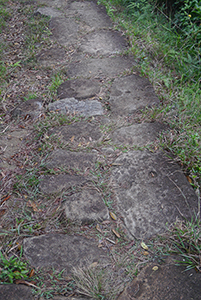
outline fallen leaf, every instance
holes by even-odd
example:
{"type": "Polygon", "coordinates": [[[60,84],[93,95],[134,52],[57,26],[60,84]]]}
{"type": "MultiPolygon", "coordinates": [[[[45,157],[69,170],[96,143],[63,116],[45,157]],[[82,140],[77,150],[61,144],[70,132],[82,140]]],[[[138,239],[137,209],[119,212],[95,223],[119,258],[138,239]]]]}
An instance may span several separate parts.
{"type": "Polygon", "coordinates": [[[0,217],[4,215],[6,211],[6,209],[0,209],[0,217]]]}
{"type": "Polygon", "coordinates": [[[27,203],[27,204],[28,207],[32,207],[33,209],[33,211],[37,212],[38,210],[38,209],[36,205],[33,201],[29,200],[27,203]]]}
{"type": "Polygon", "coordinates": [[[148,246],[143,242],[141,242],[141,246],[144,250],[148,250],[148,246]]]}
{"type": "Polygon", "coordinates": [[[112,212],[109,212],[111,218],[116,221],[117,220],[117,216],[112,212]]]}
{"type": "Polygon", "coordinates": [[[155,266],[151,269],[154,271],[158,270],[158,266],[155,266]]]}
{"type": "Polygon", "coordinates": [[[146,256],[150,254],[149,253],[148,251],[144,251],[143,254],[144,255],[146,256]]]}
{"type": "Polygon", "coordinates": [[[192,179],[188,176],[186,176],[187,179],[190,184],[192,183],[192,179]]]}
{"type": "Polygon", "coordinates": [[[100,232],[101,234],[102,232],[102,231],[99,224],[96,225],[96,230],[100,232]]]}
{"type": "Polygon", "coordinates": [[[6,201],[12,196],[10,195],[7,196],[3,198],[2,199],[0,205],[6,201]]]}
{"type": "Polygon", "coordinates": [[[33,277],[35,273],[35,271],[36,270],[32,269],[29,275],[29,277],[33,277]]]}
{"type": "Polygon", "coordinates": [[[119,238],[120,238],[120,234],[116,231],[113,229],[112,228],[112,232],[119,238]]]}
{"type": "Polygon", "coordinates": [[[71,140],[72,144],[73,143],[75,136],[72,136],[70,140],[71,140]]]}
{"type": "Polygon", "coordinates": [[[98,263],[99,262],[94,262],[88,267],[91,268],[97,267],[98,263]]]}

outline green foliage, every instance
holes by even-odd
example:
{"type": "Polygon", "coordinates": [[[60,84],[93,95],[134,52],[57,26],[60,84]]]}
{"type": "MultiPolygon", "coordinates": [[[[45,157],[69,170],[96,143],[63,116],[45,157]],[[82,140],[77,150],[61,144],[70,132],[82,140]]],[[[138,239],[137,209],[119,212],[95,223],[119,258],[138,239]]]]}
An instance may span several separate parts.
{"type": "Polygon", "coordinates": [[[171,245],[172,252],[179,254],[182,258],[182,261],[178,260],[176,261],[178,265],[185,265],[187,270],[194,268],[195,268],[199,271],[200,271],[200,267],[201,247],[201,224],[199,219],[195,222],[185,222],[187,223],[182,222],[176,223],[173,227],[170,232],[169,243],[170,241],[171,245]]]}
{"type": "Polygon", "coordinates": [[[19,258],[17,257],[12,256],[7,259],[7,257],[6,259],[0,250],[0,283],[12,283],[17,279],[27,278],[29,276],[27,275],[29,271],[26,263],[20,261],[22,253],[22,249],[21,251],[21,254],[19,258]]]}

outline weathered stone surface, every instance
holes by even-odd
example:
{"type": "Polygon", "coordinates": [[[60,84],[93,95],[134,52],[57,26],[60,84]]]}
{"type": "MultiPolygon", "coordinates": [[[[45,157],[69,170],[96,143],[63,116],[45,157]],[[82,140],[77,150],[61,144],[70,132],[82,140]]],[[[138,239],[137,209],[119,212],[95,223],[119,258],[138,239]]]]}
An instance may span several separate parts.
{"type": "Polygon", "coordinates": [[[172,224],[178,218],[182,218],[182,215],[189,220],[194,214],[194,210],[197,209],[197,203],[198,199],[189,183],[177,164],[175,164],[168,158],[161,153],[151,153],[147,151],[130,151],[123,154],[116,159],[114,168],[112,172],[112,180],[114,184],[118,205],[125,223],[131,234],[137,238],[148,238],[153,235],[167,230],[167,226],[172,224]]]}
{"type": "Polygon", "coordinates": [[[28,134],[28,130],[24,129],[16,130],[12,132],[9,134],[3,133],[5,134],[1,135],[0,146],[0,150],[1,158],[8,158],[21,150],[19,149],[24,145],[24,141],[26,137],[28,134]]]}
{"type": "Polygon", "coordinates": [[[87,180],[84,176],[74,175],[65,174],[61,174],[57,176],[51,176],[45,175],[40,177],[41,181],[39,185],[40,190],[44,193],[46,194],[50,194],[54,193],[70,188],[70,187],[77,186],[81,185],[87,181],[87,180]]]}
{"type": "Polygon", "coordinates": [[[80,224],[91,223],[95,221],[101,221],[105,220],[109,218],[109,214],[108,210],[105,205],[101,196],[95,189],[82,189],[81,192],[76,193],[66,198],[65,197],[65,202],[64,204],[66,217],[74,222],[80,224]]]}
{"type": "Polygon", "coordinates": [[[102,264],[109,262],[105,252],[99,248],[97,244],[93,241],[83,237],[79,236],[73,236],[61,234],[49,234],[47,235],[42,235],[38,237],[28,238],[24,239],[24,253],[26,257],[29,261],[32,266],[36,268],[39,267],[53,267],[56,269],[65,269],[68,274],[72,272],[73,267],[88,266],[94,262],[99,262],[102,264]]]}
{"type": "Polygon", "coordinates": [[[100,102],[96,100],[84,100],[86,101],[80,100],[82,101],[77,100],[74,98],[68,98],[60,100],[49,104],[49,106],[48,106],[50,111],[57,111],[61,113],[62,114],[72,113],[76,113],[76,114],[88,117],[92,116],[103,115],[103,110],[102,106],[100,102]]]}
{"type": "Polygon", "coordinates": [[[135,66],[135,62],[129,58],[124,56],[123,57],[115,56],[116,57],[98,58],[89,58],[87,59],[83,57],[75,57],[74,61],[71,62],[68,67],[67,71],[67,75],[70,77],[74,77],[81,76],[87,78],[93,77],[98,78],[112,77],[116,76],[125,72],[130,72],[135,66]]]}
{"type": "Polygon", "coordinates": [[[121,36],[119,32],[115,31],[111,31],[102,30],[95,32],[94,32],[87,34],[85,38],[83,40],[79,49],[80,51],[89,53],[90,54],[98,54],[102,55],[113,54],[119,53],[126,49],[127,45],[125,38],[121,36]]]}
{"type": "Polygon", "coordinates": [[[49,168],[60,167],[64,167],[83,171],[87,169],[87,168],[91,168],[94,164],[97,158],[96,158],[95,154],[90,153],[72,152],[59,149],[59,150],[54,151],[48,159],[45,165],[49,168]]]}
{"type": "Polygon", "coordinates": [[[39,4],[47,6],[47,5],[56,8],[65,8],[67,4],[67,1],[65,0],[48,0],[48,2],[47,4],[47,0],[36,0],[39,4]]]}
{"type": "MultiPolygon", "coordinates": [[[[150,264],[142,270],[138,276],[130,283],[122,294],[118,298],[118,300],[138,299],[139,300],[177,300],[181,299],[186,300],[186,299],[199,300],[201,299],[200,290],[200,286],[201,274],[196,272],[194,269],[186,271],[184,267],[180,266],[176,266],[173,258],[169,257],[164,265],[159,265],[155,263],[150,264]],[[154,271],[151,269],[155,266],[158,266],[158,270],[154,271]]],[[[182,257],[175,257],[175,259],[182,260],[182,257]]]]}
{"type": "Polygon", "coordinates": [[[0,285],[0,299],[3,300],[30,300],[34,299],[33,295],[32,294],[31,288],[23,285],[9,284],[3,284],[5,285],[0,285]]]}
{"type": "Polygon", "coordinates": [[[65,46],[69,46],[77,42],[77,36],[79,28],[78,24],[77,24],[73,18],[59,18],[55,17],[50,20],[49,27],[52,33],[53,37],[54,40],[59,42],[61,45],[65,46]]]}
{"type": "Polygon", "coordinates": [[[36,12],[41,14],[42,15],[53,17],[61,17],[62,15],[62,13],[57,9],[55,9],[51,7],[44,7],[46,6],[38,8],[36,12]]]}
{"type": "Polygon", "coordinates": [[[50,48],[52,49],[44,50],[39,54],[37,58],[39,63],[44,66],[49,66],[57,64],[62,62],[65,63],[65,50],[61,48],[50,48]]]}
{"type": "Polygon", "coordinates": [[[124,144],[130,145],[134,145],[141,146],[154,142],[158,136],[161,131],[165,129],[165,126],[162,124],[156,122],[154,123],[148,123],[136,124],[126,127],[122,127],[114,132],[112,133],[111,138],[112,142],[119,145],[126,145],[124,144]]]}
{"type": "Polygon", "coordinates": [[[100,92],[100,85],[97,81],[93,80],[80,79],[76,79],[74,80],[69,80],[61,84],[57,90],[58,97],[61,99],[75,97],[73,98],[80,99],[84,99],[93,97],[100,92]]]}
{"type": "Polygon", "coordinates": [[[13,117],[19,117],[27,119],[30,118],[35,118],[33,119],[40,117],[44,110],[43,108],[43,104],[42,99],[38,98],[34,98],[36,99],[31,99],[24,102],[17,106],[11,113],[13,117]]]}
{"type": "Polygon", "coordinates": [[[85,121],[81,121],[69,125],[55,128],[52,128],[49,133],[51,136],[51,133],[61,134],[62,138],[66,141],[72,143],[72,139],[73,137],[73,142],[77,142],[90,143],[94,141],[98,141],[101,137],[102,135],[99,127],[100,126],[95,123],[90,123],[85,121]]]}
{"type": "Polygon", "coordinates": [[[99,6],[93,2],[87,2],[89,1],[83,2],[78,2],[74,1],[70,6],[70,11],[75,11],[79,16],[90,28],[92,30],[105,27],[109,27],[113,25],[112,24],[111,20],[108,15],[107,15],[104,7],[99,5],[99,6]]]}
{"type": "Polygon", "coordinates": [[[159,103],[158,99],[154,92],[154,90],[148,79],[134,75],[124,77],[115,79],[112,85],[110,93],[110,99],[109,101],[111,109],[113,113],[121,115],[131,113],[141,108],[159,103]]]}

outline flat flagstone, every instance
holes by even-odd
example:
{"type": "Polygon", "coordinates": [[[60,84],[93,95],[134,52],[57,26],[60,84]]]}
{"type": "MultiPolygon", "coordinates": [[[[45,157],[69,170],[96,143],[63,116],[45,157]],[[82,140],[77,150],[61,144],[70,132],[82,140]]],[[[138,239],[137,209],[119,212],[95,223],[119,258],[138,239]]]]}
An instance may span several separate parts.
{"type": "Polygon", "coordinates": [[[55,17],[50,20],[49,27],[52,33],[53,39],[58,42],[62,45],[65,46],[69,46],[72,44],[77,43],[77,41],[79,26],[77,22],[72,18],[61,18],[55,17]]]}
{"type": "Polygon", "coordinates": [[[90,168],[94,166],[95,162],[97,159],[96,155],[92,153],[72,152],[60,149],[55,151],[48,157],[48,159],[45,165],[49,168],[60,167],[70,168],[76,170],[83,171],[88,168],[90,168]]]}
{"type": "Polygon", "coordinates": [[[74,98],[68,98],[60,100],[52,103],[50,103],[48,107],[50,111],[57,111],[62,114],[73,113],[87,117],[94,116],[103,115],[103,110],[102,106],[100,102],[96,100],[87,100],[83,101],[83,100],[80,101],[74,98]]]}
{"type": "Polygon", "coordinates": [[[62,62],[65,63],[65,56],[66,54],[64,49],[56,47],[50,49],[41,51],[42,52],[38,55],[37,59],[40,64],[40,65],[45,66],[49,66],[57,64],[62,62]]]}
{"type": "Polygon", "coordinates": [[[52,267],[56,269],[65,270],[67,274],[71,273],[74,267],[88,266],[95,262],[99,262],[103,265],[109,261],[106,254],[102,249],[98,248],[96,242],[80,236],[73,236],[65,234],[60,234],[57,233],[53,234],[42,235],[37,237],[28,238],[24,239],[24,253],[29,262],[34,268],[43,267],[52,267]]]}
{"type": "Polygon", "coordinates": [[[121,115],[131,113],[139,109],[147,106],[151,106],[159,103],[159,100],[155,93],[153,88],[148,79],[133,74],[133,75],[123,77],[115,79],[110,90],[110,97],[109,101],[111,110],[111,112],[121,115]]]}
{"type": "Polygon", "coordinates": [[[153,143],[159,135],[165,128],[165,126],[164,125],[157,122],[153,122],[155,123],[146,123],[136,124],[126,127],[122,127],[118,129],[111,134],[111,141],[116,144],[121,145],[128,145],[132,146],[133,145],[142,146],[151,143],[153,143]]]}
{"type": "Polygon", "coordinates": [[[83,57],[75,57],[73,61],[68,65],[67,71],[67,75],[72,78],[75,77],[79,76],[87,78],[91,78],[92,77],[98,78],[113,77],[121,74],[125,72],[131,72],[132,68],[133,70],[135,66],[135,64],[134,60],[124,56],[118,56],[102,58],[89,58],[87,59],[83,57]]]}
{"type": "Polygon", "coordinates": [[[53,17],[61,17],[62,15],[62,14],[58,9],[50,7],[45,6],[43,7],[39,7],[36,12],[36,13],[40,13],[42,15],[53,17]]]}
{"type": "Polygon", "coordinates": [[[165,264],[151,263],[143,269],[135,279],[130,283],[128,285],[123,293],[119,296],[117,300],[126,300],[130,299],[147,300],[180,300],[178,299],[187,300],[185,299],[199,300],[201,299],[200,290],[200,280],[201,274],[197,272],[193,269],[187,271],[184,266],[176,266],[174,259],[183,260],[182,257],[167,257],[165,264]],[[153,267],[159,267],[155,272],[153,269],[153,267]]]}
{"type": "Polygon", "coordinates": [[[99,192],[94,189],[90,188],[81,189],[81,191],[70,196],[66,198],[65,199],[64,205],[66,217],[72,221],[79,224],[86,224],[91,223],[96,221],[100,221],[100,222],[104,220],[109,219],[109,213],[107,208],[104,203],[102,198],[99,192]]]}
{"type": "Polygon", "coordinates": [[[59,174],[61,175],[56,175],[52,176],[48,175],[41,176],[40,181],[39,188],[41,191],[42,192],[46,194],[51,194],[56,193],[74,186],[79,186],[83,184],[87,181],[87,178],[83,176],[75,175],[63,174],[59,174]]]}
{"type": "Polygon", "coordinates": [[[13,284],[0,284],[0,299],[3,300],[34,300],[34,296],[33,296],[31,287],[28,287],[24,285],[20,284],[21,285],[13,284]]]}
{"type": "Polygon", "coordinates": [[[59,98],[61,99],[74,97],[76,99],[84,99],[93,97],[99,93],[100,89],[100,85],[97,81],[93,80],[81,79],[76,79],[74,80],[69,80],[64,82],[58,87],[57,92],[59,98]]]}
{"type": "Polygon", "coordinates": [[[43,102],[42,99],[38,98],[34,98],[36,99],[30,99],[28,100],[23,102],[16,107],[12,111],[11,113],[12,117],[18,117],[27,119],[30,118],[36,118],[40,117],[44,110],[43,106],[43,102]]]}
{"type": "Polygon", "coordinates": [[[125,224],[131,234],[138,239],[148,238],[155,234],[161,233],[167,230],[167,226],[171,225],[178,218],[182,219],[182,216],[188,219],[194,216],[196,212],[198,199],[188,181],[180,169],[178,165],[161,153],[151,153],[147,151],[130,151],[119,156],[114,163],[114,167],[112,173],[112,180],[119,209],[124,219],[125,224]]]}
{"type": "Polygon", "coordinates": [[[105,7],[98,5],[93,2],[87,2],[89,1],[83,2],[76,2],[76,1],[71,3],[69,10],[71,11],[75,11],[84,22],[89,26],[91,30],[97,29],[98,28],[111,27],[112,25],[111,19],[109,17],[106,13],[105,7]]]}
{"type": "Polygon", "coordinates": [[[54,134],[60,134],[64,140],[72,144],[76,142],[77,143],[81,142],[86,143],[91,143],[91,142],[100,140],[102,136],[102,134],[100,130],[99,124],[97,125],[98,124],[92,122],[80,121],[81,122],[76,122],[72,124],[60,127],[50,129],[49,134],[49,135],[54,134]]]}
{"type": "Polygon", "coordinates": [[[128,45],[125,38],[118,32],[116,31],[101,30],[99,31],[98,31],[87,34],[81,43],[81,47],[80,45],[79,50],[81,52],[92,54],[95,54],[104,55],[120,53],[126,49],[128,45]]]}

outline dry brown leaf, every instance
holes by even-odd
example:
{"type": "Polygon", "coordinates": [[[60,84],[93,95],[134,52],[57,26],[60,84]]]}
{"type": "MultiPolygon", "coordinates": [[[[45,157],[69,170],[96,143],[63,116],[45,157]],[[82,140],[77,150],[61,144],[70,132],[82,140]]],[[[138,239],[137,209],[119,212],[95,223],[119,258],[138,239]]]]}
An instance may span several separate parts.
{"type": "Polygon", "coordinates": [[[148,250],[148,246],[143,242],[141,242],[141,246],[144,250],[148,250]]]}
{"type": "Polygon", "coordinates": [[[116,221],[117,220],[117,216],[112,212],[109,212],[111,218],[116,221]]]}
{"type": "Polygon", "coordinates": [[[72,144],[73,143],[75,136],[72,136],[70,140],[71,140],[72,144]]]}
{"type": "Polygon", "coordinates": [[[119,238],[120,238],[120,234],[116,231],[113,229],[112,228],[112,232],[119,238]]]}
{"type": "Polygon", "coordinates": [[[34,212],[37,212],[38,210],[38,209],[36,205],[33,201],[29,200],[27,203],[27,206],[32,207],[34,212]]]}
{"type": "Polygon", "coordinates": [[[96,225],[96,230],[100,232],[101,234],[102,232],[102,231],[99,224],[96,225]]]}
{"type": "Polygon", "coordinates": [[[32,269],[29,275],[29,277],[33,277],[35,273],[35,271],[36,270],[32,269]]]}
{"type": "Polygon", "coordinates": [[[144,251],[143,254],[144,255],[146,256],[150,254],[149,253],[148,251],[144,251]]]}

